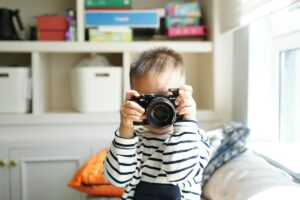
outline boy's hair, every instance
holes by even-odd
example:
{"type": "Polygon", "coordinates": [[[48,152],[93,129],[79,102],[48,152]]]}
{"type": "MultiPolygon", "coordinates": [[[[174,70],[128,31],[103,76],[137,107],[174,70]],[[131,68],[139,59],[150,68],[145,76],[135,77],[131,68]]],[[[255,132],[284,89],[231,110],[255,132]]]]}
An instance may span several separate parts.
{"type": "Polygon", "coordinates": [[[184,77],[185,73],[185,69],[183,65],[183,60],[180,54],[169,48],[165,47],[158,47],[160,48],[156,48],[145,51],[139,55],[135,61],[131,64],[130,73],[130,82],[132,87],[132,82],[133,78],[137,78],[148,74],[159,74],[167,70],[180,70],[181,73],[184,77]]]}

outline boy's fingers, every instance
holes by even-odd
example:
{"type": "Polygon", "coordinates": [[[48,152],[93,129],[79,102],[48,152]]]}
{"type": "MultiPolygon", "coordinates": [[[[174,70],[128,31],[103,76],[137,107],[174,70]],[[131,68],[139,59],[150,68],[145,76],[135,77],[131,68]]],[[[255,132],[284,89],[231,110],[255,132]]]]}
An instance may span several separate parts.
{"type": "Polygon", "coordinates": [[[140,106],[140,105],[135,102],[131,101],[127,101],[122,105],[127,108],[132,109],[142,114],[145,112],[145,109],[140,106]]]}
{"type": "Polygon", "coordinates": [[[129,108],[125,107],[123,111],[125,114],[129,115],[138,116],[142,116],[143,114],[139,112],[136,111],[136,110],[129,108]]]}
{"type": "Polygon", "coordinates": [[[189,92],[191,95],[193,92],[193,88],[189,85],[182,85],[181,87],[180,85],[180,90],[183,90],[189,92]]]}
{"type": "Polygon", "coordinates": [[[143,118],[137,116],[131,115],[127,115],[129,116],[125,116],[130,120],[133,121],[142,122],[143,120],[143,118]]]}
{"type": "Polygon", "coordinates": [[[179,104],[181,105],[177,107],[176,110],[178,111],[185,107],[191,107],[195,106],[195,102],[194,101],[190,99],[187,99],[181,102],[183,103],[179,104]]]}
{"type": "Polygon", "coordinates": [[[192,97],[190,93],[184,91],[182,92],[181,92],[180,96],[176,99],[175,104],[176,105],[180,105],[182,101],[184,101],[186,99],[192,99],[192,97]]]}
{"type": "Polygon", "coordinates": [[[184,90],[179,90],[179,95],[182,96],[192,96],[192,92],[184,90]]]}
{"type": "Polygon", "coordinates": [[[184,107],[186,108],[181,108],[183,109],[179,110],[178,114],[179,112],[179,115],[192,114],[194,112],[194,108],[192,107],[184,107]]]}
{"type": "Polygon", "coordinates": [[[144,120],[145,118],[145,114],[142,114],[133,109],[125,107],[122,107],[121,109],[121,113],[122,117],[123,117],[128,120],[133,121],[138,121],[140,122],[144,120]]]}
{"type": "Polygon", "coordinates": [[[137,97],[141,95],[136,91],[134,90],[130,90],[126,92],[126,99],[124,100],[129,100],[131,97],[136,96],[137,97]]]}

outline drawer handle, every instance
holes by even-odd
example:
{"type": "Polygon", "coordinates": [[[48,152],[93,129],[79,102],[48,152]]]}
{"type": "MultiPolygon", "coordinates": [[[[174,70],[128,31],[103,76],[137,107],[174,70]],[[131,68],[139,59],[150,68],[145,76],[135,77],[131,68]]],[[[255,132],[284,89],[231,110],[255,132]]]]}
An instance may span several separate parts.
{"type": "Polygon", "coordinates": [[[3,167],[7,166],[6,165],[6,164],[5,160],[0,160],[0,168],[3,167]]]}
{"type": "Polygon", "coordinates": [[[98,77],[109,77],[111,75],[108,73],[96,73],[95,76],[98,77]]]}
{"type": "Polygon", "coordinates": [[[8,78],[9,76],[9,74],[7,73],[0,73],[0,78],[8,78]]]}
{"type": "Polygon", "coordinates": [[[17,160],[11,160],[10,163],[11,168],[12,167],[16,167],[18,163],[17,160]]]}

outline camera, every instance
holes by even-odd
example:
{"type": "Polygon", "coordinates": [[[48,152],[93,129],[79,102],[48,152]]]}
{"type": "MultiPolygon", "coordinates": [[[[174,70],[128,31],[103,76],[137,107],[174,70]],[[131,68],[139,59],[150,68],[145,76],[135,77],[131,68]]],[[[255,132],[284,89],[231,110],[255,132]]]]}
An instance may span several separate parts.
{"type": "Polygon", "coordinates": [[[162,128],[160,129],[166,128],[172,125],[176,120],[181,119],[180,115],[176,114],[175,107],[176,109],[175,102],[176,100],[179,95],[179,91],[178,87],[173,89],[169,89],[169,90],[172,94],[171,95],[155,94],[148,94],[142,95],[138,97],[131,97],[130,100],[135,102],[145,109],[146,117],[146,119],[141,122],[134,122],[134,125],[149,125],[155,128],[162,128]]]}

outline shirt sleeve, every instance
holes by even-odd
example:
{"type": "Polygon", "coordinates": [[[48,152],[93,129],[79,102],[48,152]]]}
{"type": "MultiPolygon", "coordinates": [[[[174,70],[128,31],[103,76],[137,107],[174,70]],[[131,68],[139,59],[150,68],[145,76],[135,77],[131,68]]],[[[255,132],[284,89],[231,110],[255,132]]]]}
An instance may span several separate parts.
{"type": "Polygon", "coordinates": [[[206,135],[205,131],[198,128],[197,121],[191,120],[179,120],[174,125],[174,132],[171,136],[166,144],[166,147],[163,154],[163,162],[162,169],[165,174],[170,182],[178,183],[183,181],[190,180],[199,175],[203,173],[203,170],[207,164],[210,158],[210,147],[208,139],[206,135]]]}
{"type": "Polygon", "coordinates": [[[129,183],[133,176],[136,169],[137,161],[136,149],[138,138],[136,135],[134,138],[130,139],[121,138],[119,135],[119,129],[115,133],[115,137],[111,145],[111,147],[106,157],[104,165],[104,175],[107,180],[113,185],[117,187],[125,187],[129,183]]]}

